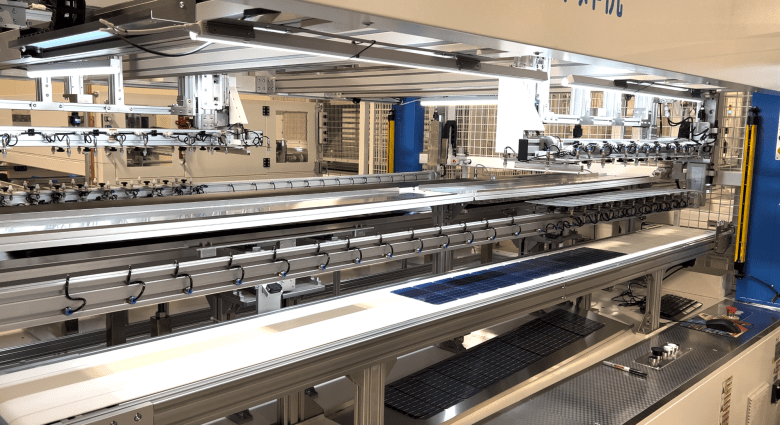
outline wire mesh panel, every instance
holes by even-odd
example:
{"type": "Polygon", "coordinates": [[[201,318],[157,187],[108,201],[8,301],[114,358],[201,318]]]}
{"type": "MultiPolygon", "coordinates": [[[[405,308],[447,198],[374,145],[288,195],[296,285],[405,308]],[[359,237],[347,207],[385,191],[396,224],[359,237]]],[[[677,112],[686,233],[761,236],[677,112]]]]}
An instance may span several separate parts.
{"type": "Polygon", "coordinates": [[[736,223],[738,211],[735,208],[735,201],[739,196],[738,188],[727,186],[713,186],[709,189],[706,197],[707,201],[705,205],[698,209],[685,209],[680,212],[680,226],[687,227],[705,229],[715,229],[719,221],[733,222],[736,223]]]}
{"type": "Polygon", "coordinates": [[[550,95],[550,100],[549,107],[551,112],[555,114],[567,115],[570,113],[571,93],[551,92],[550,95]]]}
{"type": "Polygon", "coordinates": [[[466,149],[469,155],[487,157],[494,157],[499,155],[495,151],[496,132],[497,122],[497,105],[475,105],[473,106],[458,106],[456,109],[456,118],[458,133],[458,144],[466,149]]]}
{"type": "Polygon", "coordinates": [[[374,148],[373,163],[373,173],[380,174],[388,172],[388,152],[387,148],[388,142],[388,122],[387,118],[392,108],[390,104],[372,103],[369,105],[373,120],[373,144],[374,148]]]}
{"type": "Polygon", "coordinates": [[[281,116],[282,122],[282,138],[290,140],[307,140],[307,125],[308,113],[306,112],[290,111],[277,111],[277,116],[281,116]]]}
{"type": "MultiPolygon", "coordinates": [[[[742,167],[745,130],[750,107],[752,103],[752,95],[748,92],[728,92],[721,96],[719,104],[721,118],[719,122],[719,138],[714,149],[713,158],[719,171],[739,171],[742,167]]],[[[681,210],[680,225],[684,227],[707,229],[715,229],[719,221],[737,223],[739,192],[737,187],[713,185],[707,187],[706,202],[701,208],[681,210]]]]}
{"type": "Polygon", "coordinates": [[[322,144],[322,154],[324,160],[329,161],[359,163],[359,157],[360,105],[351,103],[339,103],[331,102],[324,104],[323,111],[327,113],[328,117],[327,124],[327,141],[322,144]]]}
{"type": "Polygon", "coordinates": [[[719,123],[720,127],[720,132],[719,149],[716,151],[718,156],[718,168],[721,170],[741,170],[742,166],[745,132],[749,110],[752,103],[752,95],[748,92],[730,92],[724,94],[721,98],[720,106],[722,118],[719,123]]]}

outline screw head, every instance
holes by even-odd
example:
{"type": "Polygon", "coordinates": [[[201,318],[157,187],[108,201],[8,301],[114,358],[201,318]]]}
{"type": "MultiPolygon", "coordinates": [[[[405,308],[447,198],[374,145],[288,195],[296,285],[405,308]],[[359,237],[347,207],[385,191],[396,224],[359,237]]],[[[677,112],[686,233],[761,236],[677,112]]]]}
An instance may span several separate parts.
{"type": "Polygon", "coordinates": [[[185,7],[185,3],[182,1],[179,2],[179,7],[182,9],[186,8],[185,7]]]}
{"type": "Polygon", "coordinates": [[[143,418],[142,417],[141,413],[137,413],[134,418],[134,421],[138,422],[139,421],[143,418]]]}

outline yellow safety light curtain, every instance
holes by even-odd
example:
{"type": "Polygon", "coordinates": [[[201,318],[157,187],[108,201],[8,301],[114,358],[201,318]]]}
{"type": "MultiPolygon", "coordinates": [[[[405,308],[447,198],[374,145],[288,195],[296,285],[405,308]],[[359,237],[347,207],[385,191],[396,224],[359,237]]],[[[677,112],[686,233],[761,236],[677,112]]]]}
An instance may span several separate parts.
{"type": "Polygon", "coordinates": [[[388,117],[388,137],[387,150],[388,168],[387,173],[394,173],[394,147],[395,125],[395,112],[393,111],[388,117]]]}
{"type": "Polygon", "coordinates": [[[741,272],[746,258],[747,241],[750,213],[751,194],[753,179],[755,153],[757,141],[758,117],[758,109],[753,107],[750,111],[752,115],[748,117],[743,153],[743,161],[742,168],[743,176],[741,190],[738,227],[736,235],[737,237],[735,255],[735,268],[741,272]]]}

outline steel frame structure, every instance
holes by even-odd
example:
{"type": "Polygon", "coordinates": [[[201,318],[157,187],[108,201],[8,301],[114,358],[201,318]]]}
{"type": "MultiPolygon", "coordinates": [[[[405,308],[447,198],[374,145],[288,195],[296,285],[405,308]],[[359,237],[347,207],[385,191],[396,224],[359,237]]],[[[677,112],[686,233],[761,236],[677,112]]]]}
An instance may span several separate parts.
{"type": "MultiPolygon", "coordinates": [[[[84,424],[101,423],[131,412],[152,416],[155,424],[195,424],[215,419],[304,389],[312,385],[342,376],[363,373],[372,373],[372,369],[398,356],[453,337],[509,320],[523,313],[541,308],[628,280],[701,256],[712,250],[715,235],[711,232],[703,232],[700,236],[660,252],[624,261],[616,261],[579,275],[550,280],[531,290],[523,289],[496,296],[464,306],[450,309],[384,329],[300,352],[293,356],[264,363],[199,383],[143,398],[69,420],[68,424],[84,424]]],[[[374,412],[383,408],[376,397],[364,397],[357,412],[374,412]]],[[[364,391],[379,391],[385,384],[380,372],[364,391]]],[[[357,419],[359,424],[373,423],[357,419]]]]}

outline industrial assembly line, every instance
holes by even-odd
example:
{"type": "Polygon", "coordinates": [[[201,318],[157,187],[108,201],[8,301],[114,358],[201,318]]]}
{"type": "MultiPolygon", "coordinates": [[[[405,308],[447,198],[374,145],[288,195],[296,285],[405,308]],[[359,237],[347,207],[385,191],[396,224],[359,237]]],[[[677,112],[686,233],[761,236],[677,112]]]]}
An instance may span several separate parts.
{"type": "MultiPolygon", "coordinates": [[[[655,11],[626,0],[532,4],[502,1],[477,11],[471,3],[442,7],[405,0],[395,6],[354,0],[62,1],[0,2],[0,425],[255,425],[678,424],[759,425],[780,423],[780,317],[777,267],[780,143],[780,86],[760,76],[776,71],[750,52],[740,64],[657,50],[670,44],[675,23],[665,25],[657,38],[639,41],[641,57],[595,41],[582,12],[615,31],[643,28],[655,11]],[[509,24],[502,10],[529,17],[527,28],[509,24]]],[[[704,41],[685,52],[724,48],[704,41]]],[[[772,20],[760,20],[769,35],[772,20]]]]}

